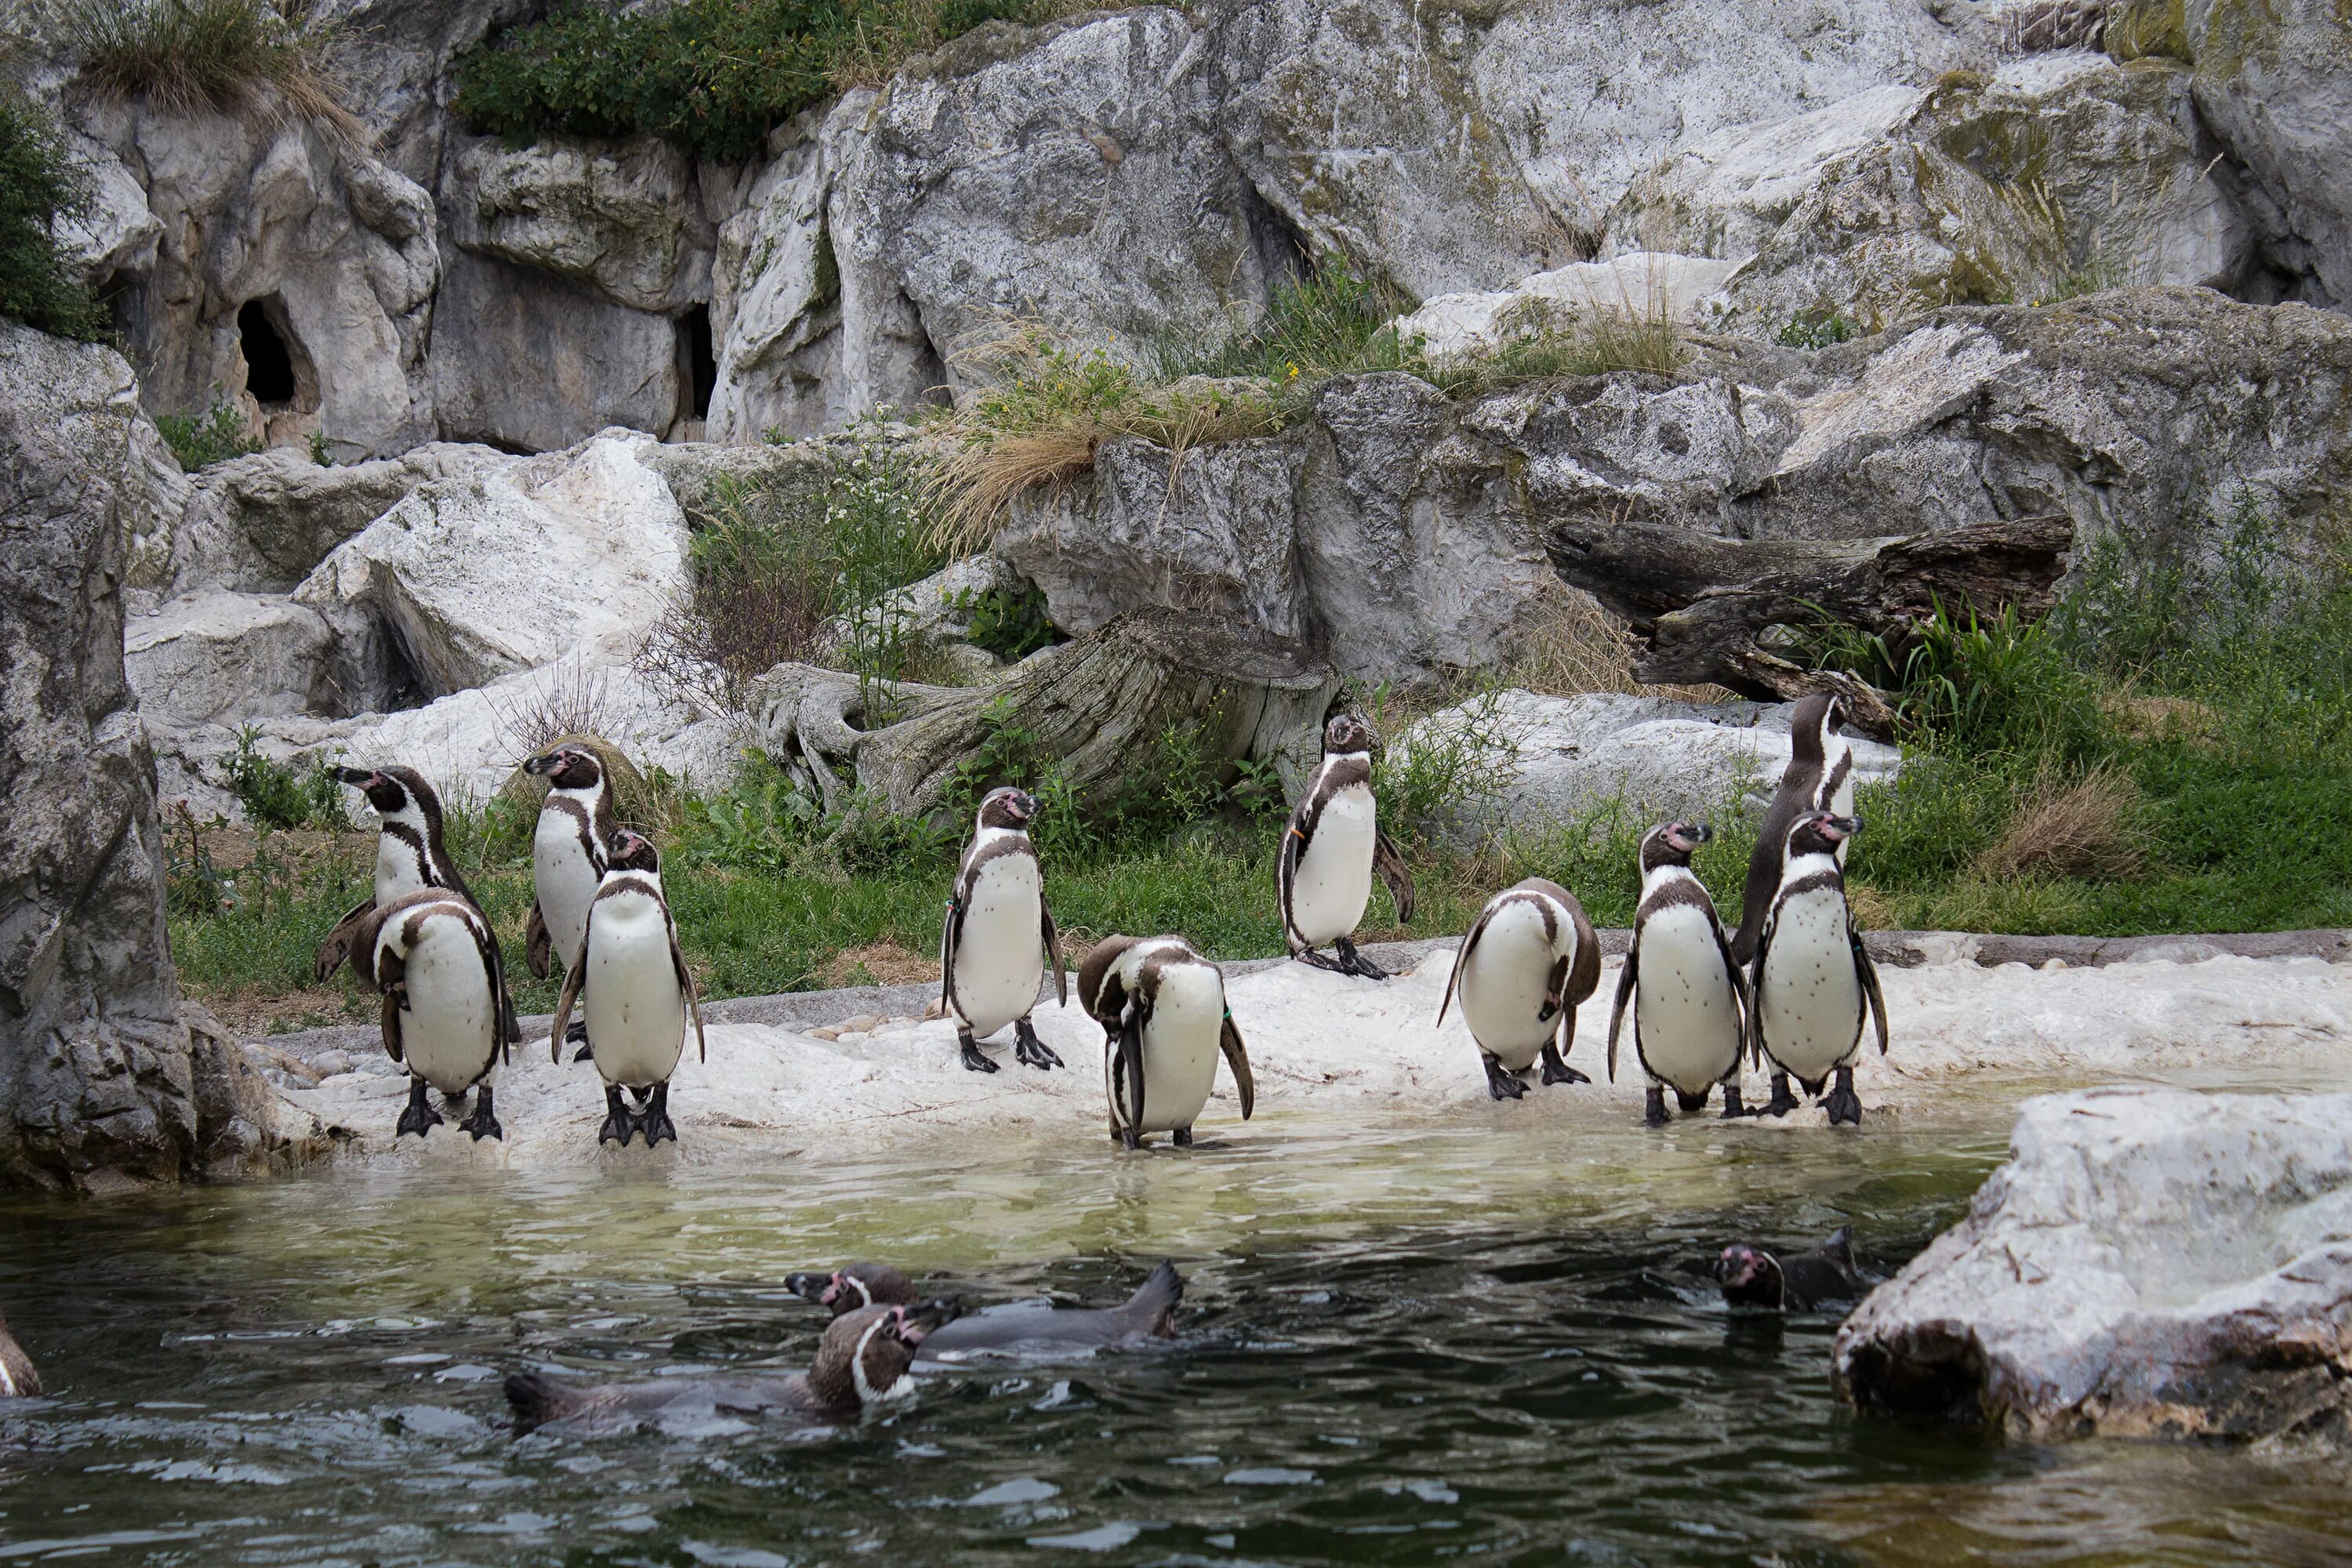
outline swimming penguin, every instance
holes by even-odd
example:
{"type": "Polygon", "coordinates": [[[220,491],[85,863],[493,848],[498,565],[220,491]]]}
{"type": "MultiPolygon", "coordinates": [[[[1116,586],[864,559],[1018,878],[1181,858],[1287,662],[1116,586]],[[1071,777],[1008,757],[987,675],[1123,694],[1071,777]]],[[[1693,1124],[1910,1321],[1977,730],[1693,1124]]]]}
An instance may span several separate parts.
{"type": "Polygon", "coordinates": [[[1221,971],[1177,936],[1138,939],[1114,934],[1092,948],[1079,975],[1080,1004],[1106,1030],[1105,1069],[1111,1135],[1131,1150],[1147,1132],[1170,1131],[1177,1147],[1192,1145],[1192,1125],[1208,1100],[1221,1051],[1236,1082],[1243,1120],[1252,1117],[1255,1086],[1244,1043],[1227,1006],[1221,971]]]}
{"type": "Polygon", "coordinates": [[[1777,893],[1762,926],[1753,970],[1752,1036],[1759,1051],[1772,1063],[1772,1100],[1759,1113],[1780,1116],[1798,1107],[1788,1083],[1792,1075],[1817,1099],[1832,1072],[1836,1082],[1825,1100],[1832,1124],[1860,1122],[1863,1109],[1853,1085],[1853,1064],[1860,1049],[1865,1022],[1874,1020],[1880,1054],[1889,1048],[1885,1007],[1875,969],[1851,916],[1835,851],[1862,826],[1858,819],[1817,810],[1801,816],[1787,834],[1785,862],[1777,893]]]}
{"type": "Polygon", "coordinates": [[[44,1392],[39,1373],[29,1357],[16,1342],[4,1319],[0,1319],[0,1398],[37,1397],[44,1392]]]}
{"type": "Polygon", "coordinates": [[[1531,877],[1490,900],[1456,955],[1436,1020],[1441,1026],[1448,1005],[1459,989],[1465,1021],[1480,1050],[1492,1098],[1522,1099],[1528,1088],[1520,1077],[1542,1059],[1544,1084],[1590,1082],[1590,1077],[1565,1065],[1564,1055],[1572,1048],[1577,1008],[1598,989],[1601,953],[1595,931],[1578,900],[1561,886],[1531,877]]]}
{"type": "Polygon", "coordinates": [[[1026,827],[1037,810],[1037,801],[1022,790],[1002,787],[992,791],[979,805],[975,837],[962,857],[944,924],[940,954],[944,1008],[957,1022],[962,1065],[970,1070],[995,1072],[999,1065],[982,1053],[977,1043],[1012,1023],[1016,1028],[1015,1059],[1044,1071],[1065,1064],[1036,1035],[1031,1017],[1049,959],[1058,1002],[1067,1005],[1067,984],[1057,928],[1042,892],[1042,876],[1026,827]]]}
{"type": "Polygon", "coordinates": [[[1277,867],[1277,887],[1286,939],[1293,958],[1334,972],[1385,980],[1386,973],[1357,952],[1351,938],[1368,906],[1373,872],[1377,869],[1391,893],[1400,924],[1411,922],[1414,894],[1410,874],[1391,841],[1377,827],[1370,752],[1374,738],[1369,727],[1352,714],[1331,717],[1324,731],[1324,756],[1287,821],[1277,867]],[[1328,943],[1336,948],[1336,962],[1315,950],[1328,943]]]}
{"type": "MultiPolygon", "coordinates": [[[[1799,701],[1791,715],[1791,753],[1755,842],[1744,891],[1740,924],[1730,943],[1734,959],[1744,966],[1752,961],[1763,921],[1780,883],[1787,833],[1799,816],[1810,811],[1827,811],[1839,816],[1852,815],[1854,795],[1853,746],[1840,733],[1843,700],[1833,693],[1816,693],[1799,701]]],[[[1842,868],[1845,858],[1842,845],[1837,857],[1842,868]]]]}
{"type": "Polygon", "coordinates": [[[1852,1227],[1840,1226],[1818,1247],[1783,1260],[1766,1249],[1738,1242],[1722,1249],[1713,1270],[1727,1305],[1778,1310],[1810,1310],[1823,1301],[1859,1300],[1871,1283],[1856,1265],[1852,1247],[1852,1227]]]}
{"type": "Polygon", "coordinates": [[[593,1061],[606,1083],[607,1113],[598,1142],[618,1141],[625,1148],[632,1133],[641,1133],[648,1149],[677,1133],[666,1110],[669,1080],[682,1054],[687,1023],[693,1023],[700,1060],[708,1058],[697,991],[664,893],[655,846],[637,833],[623,830],[610,842],[608,864],[586,917],[583,942],[569,966],[551,1031],[551,1058],[558,1062],[573,1005],[584,997],[586,1032],[593,1061]],[[623,1107],[624,1088],[639,1102],[635,1113],[623,1107]]]}
{"type": "Polygon", "coordinates": [[[915,1384],[910,1373],[918,1346],[958,1312],[954,1300],[938,1300],[917,1304],[863,1308],[836,1318],[826,1329],[807,1373],[749,1373],[734,1377],[672,1377],[597,1386],[572,1384],[533,1373],[510,1374],[503,1384],[520,1436],[555,1423],[575,1435],[677,1426],[689,1427],[729,1417],[757,1417],[804,1426],[847,1425],[912,1395],[915,1384]]]}
{"type": "Polygon", "coordinates": [[[492,1073],[506,1051],[498,1025],[502,992],[488,923],[469,899],[453,889],[424,887],[370,911],[360,931],[353,960],[363,978],[382,994],[381,1026],[387,1054],[411,1076],[409,1102],[396,1122],[395,1137],[413,1132],[422,1138],[444,1120],[427,1102],[428,1087],[453,1103],[478,1086],[474,1111],[457,1125],[475,1140],[503,1137],[493,1110],[492,1073]]]}
{"type": "Polygon", "coordinates": [[[581,949],[588,911],[606,868],[607,848],[615,831],[609,785],[598,757],[588,747],[566,743],[522,763],[525,773],[548,779],[549,788],[536,824],[533,844],[534,898],[527,930],[527,961],[532,975],[548,979],[556,963],[570,963],[581,949]]]}
{"type": "Polygon", "coordinates": [[[1725,1119],[1741,1117],[1740,1065],[1750,1009],[1745,977],[1731,953],[1712,898],[1690,868],[1691,856],[1713,836],[1707,825],[1674,822],[1654,827],[1639,848],[1643,886],[1632,940],[1618,985],[1607,1037],[1609,1075],[1614,1082],[1619,1032],[1629,1001],[1633,1005],[1635,1050],[1649,1079],[1644,1121],[1654,1127],[1668,1123],[1664,1093],[1671,1086],[1685,1113],[1703,1108],[1711,1085],[1722,1083],[1725,1119]]]}
{"type": "MultiPolygon", "coordinates": [[[[1089,1353],[1098,1350],[1146,1349],[1174,1337],[1173,1313],[1183,1294],[1183,1282],[1171,1261],[1161,1261],[1124,1304],[1108,1310],[1062,1309],[1039,1301],[1014,1302],[966,1312],[931,1333],[921,1348],[922,1362],[957,1362],[996,1356],[1046,1356],[1089,1353]]],[[[836,1317],[870,1306],[914,1303],[921,1298],[904,1272],[887,1266],[859,1262],[824,1273],[797,1272],[787,1277],[786,1287],[809,1301],[830,1309],[836,1317]]]]}
{"type": "MultiPolygon", "coordinates": [[[[340,920],[315,953],[316,976],[322,982],[349,956],[354,963],[362,924],[377,910],[408,894],[428,888],[453,890],[478,912],[479,906],[444,846],[442,807],[432,786],[414,769],[396,765],[373,770],[338,766],[334,771],[341,783],[362,791],[381,821],[372,894],[340,920]]],[[[505,1040],[520,1041],[520,1035],[496,935],[484,921],[505,1040]]]]}

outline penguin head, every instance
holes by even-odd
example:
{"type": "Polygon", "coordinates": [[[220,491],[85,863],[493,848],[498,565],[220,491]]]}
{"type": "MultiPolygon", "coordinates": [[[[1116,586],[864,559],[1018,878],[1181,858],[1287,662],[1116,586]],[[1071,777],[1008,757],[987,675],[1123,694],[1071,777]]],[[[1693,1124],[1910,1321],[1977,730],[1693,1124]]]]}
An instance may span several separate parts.
{"type": "Polygon", "coordinates": [[[362,792],[373,810],[383,818],[394,819],[411,814],[437,827],[441,815],[436,794],[419,773],[405,766],[389,765],[375,770],[339,766],[334,771],[339,781],[362,792]]]}
{"type": "Polygon", "coordinates": [[[912,1385],[901,1386],[914,1360],[915,1350],[931,1332],[958,1315],[960,1304],[952,1299],[942,1298],[910,1304],[857,1309],[835,1319],[824,1332],[809,1375],[809,1387],[824,1404],[845,1412],[898,1397],[912,1385]]]}
{"type": "Polygon", "coordinates": [[[978,824],[981,828],[995,828],[1025,831],[1038,810],[1038,802],[1025,791],[1011,787],[1001,787],[991,792],[982,802],[978,815],[978,824]]]}
{"type": "Polygon", "coordinates": [[[1328,756],[1369,752],[1377,739],[1370,725],[1355,714],[1343,712],[1329,719],[1325,726],[1323,741],[1324,754],[1328,756]]]}
{"type": "Polygon", "coordinates": [[[552,788],[570,789],[593,788],[602,779],[602,768],[594,753],[584,746],[565,743],[544,754],[528,759],[522,765],[526,773],[546,777],[552,788]]]}
{"type": "Polygon", "coordinates": [[[1784,1283],[1781,1268],[1775,1256],[1762,1249],[1742,1243],[1723,1247],[1714,1266],[1714,1275],[1727,1304],[1777,1309],[1783,1305],[1784,1283]]]}
{"type": "Polygon", "coordinates": [[[1839,816],[1824,810],[1803,814],[1791,825],[1787,840],[1787,850],[1790,858],[1803,855],[1834,853],[1838,847],[1860,830],[1863,825],[1859,817],[1839,816]]]}
{"type": "Polygon", "coordinates": [[[1704,822],[1688,822],[1676,820],[1662,824],[1653,828],[1643,840],[1640,854],[1642,870],[1645,874],[1664,866],[1688,866],[1695,852],[1713,837],[1712,827],[1704,822]]]}
{"type": "Polygon", "coordinates": [[[657,851],[649,839],[633,830],[622,829],[614,835],[607,847],[606,872],[631,871],[659,874],[659,858],[657,851]]]}
{"type": "Polygon", "coordinates": [[[835,1318],[875,1305],[905,1305],[919,1300],[911,1281],[899,1270],[889,1266],[869,1263],[853,1263],[826,1274],[799,1271],[787,1277],[786,1288],[808,1301],[831,1309],[835,1318]]]}

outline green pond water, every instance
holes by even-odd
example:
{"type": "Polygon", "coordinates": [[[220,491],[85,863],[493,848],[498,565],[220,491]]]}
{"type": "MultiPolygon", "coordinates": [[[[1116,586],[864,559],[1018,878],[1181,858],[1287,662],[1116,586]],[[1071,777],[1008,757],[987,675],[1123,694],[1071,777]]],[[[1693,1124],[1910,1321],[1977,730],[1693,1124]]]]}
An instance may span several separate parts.
{"type": "Polygon", "coordinates": [[[1801,1246],[1850,1219],[1870,1262],[1890,1268],[1952,1220],[2001,1153],[2011,1114],[1990,1102],[1852,1135],[1763,1135],[1751,1127],[1539,1129],[1531,1117],[1375,1137],[1337,1120],[1260,1118],[1223,1146],[1140,1155],[996,1138],[741,1171],[675,1164],[536,1173],[425,1162],[115,1202],[16,1201],[0,1211],[0,1300],[54,1394],[0,1412],[0,1563],[78,1560],[131,1564],[933,1563],[2322,1563],[2352,1560],[2352,1468],[2317,1457],[2110,1444],[2038,1450],[1853,1417],[1829,1394],[1830,1318],[1733,1318],[1705,1273],[1715,1249],[1736,1236],[1801,1246]],[[752,1426],[585,1440],[510,1436],[499,1378],[526,1366],[591,1378],[806,1361],[823,1321],[781,1288],[789,1269],[885,1258],[979,1302],[1048,1293],[1097,1304],[1122,1297],[1158,1257],[1177,1258],[1190,1287],[1171,1353],[942,1374],[898,1414],[842,1433],[793,1436],[752,1426]]]}

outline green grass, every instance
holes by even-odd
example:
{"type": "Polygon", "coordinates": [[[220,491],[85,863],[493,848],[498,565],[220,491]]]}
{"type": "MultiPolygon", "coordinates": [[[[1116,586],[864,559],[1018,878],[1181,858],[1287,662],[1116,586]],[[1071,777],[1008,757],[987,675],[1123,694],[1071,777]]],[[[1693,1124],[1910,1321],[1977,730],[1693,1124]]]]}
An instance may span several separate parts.
{"type": "Polygon", "coordinates": [[[71,277],[52,234],[56,217],[79,214],[89,200],[88,181],[70,156],[58,126],[13,84],[0,78],[0,316],[13,317],[39,331],[83,341],[101,341],[109,332],[108,316],[91,290],[71,277]]]}

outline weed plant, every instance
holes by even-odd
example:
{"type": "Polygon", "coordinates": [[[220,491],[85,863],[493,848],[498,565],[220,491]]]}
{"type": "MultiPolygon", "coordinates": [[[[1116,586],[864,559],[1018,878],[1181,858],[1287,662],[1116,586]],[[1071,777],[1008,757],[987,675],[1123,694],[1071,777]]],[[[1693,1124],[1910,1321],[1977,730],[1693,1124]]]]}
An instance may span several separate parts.
{"type": "Polygon", "coordinates": [[[313,14],[311,0],[58,0],[58,16],[85,79],[101,92],[122,98],[140,97],[167,110],[184,113],[243,111],[273,121],[298,114],[355,144],[366,142],[367,130],[344,106],[324,68],[334,29],[313,14]]]}
{"type": "Polygon", "coordinates": [[[218,398],[203,413],[158,415],[154,423],[184,470],[193,472],[215,463],[262,451],[262,447],[241,411],[235,405],[218,398]]]}
{"type": "Polygon", "coordinates": [[[108,316],[92,292],[74,278],[53,236],[55,220],[81,215],[89,200],[87,177],[76,164],[57,125],[13,83],[0,78],[0,316],[14,318],[39,331],[83,341],[101,341],[109,332],[108,316]]]}

